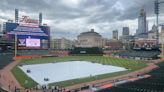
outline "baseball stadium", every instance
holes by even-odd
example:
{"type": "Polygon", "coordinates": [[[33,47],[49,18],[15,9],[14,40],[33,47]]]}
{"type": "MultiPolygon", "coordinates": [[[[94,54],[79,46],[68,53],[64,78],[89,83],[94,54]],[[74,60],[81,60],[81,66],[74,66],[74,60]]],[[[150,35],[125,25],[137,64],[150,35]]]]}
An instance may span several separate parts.
{"type": "MultiPolygon", "coordinates": [[[[2,39],[1,43],[0,56],[0,87],[1,92],[164,92],[164,65],[162,57],[163,57],[162,51],[164,46],[160,47],[155,47],[151,46],[147,49],[149,47],[144,47],[140,41],[142,46],[136,47],[141,49],[126,49],[128,50],[118,49],[113,50],[98,48],[100,47],[81,47],[77,46],[72,49],[51,49],[50,46],[51,43],[50,38],[50,27],[47,25],[42,25],[42,13],[39,14],[39,21],[32,19],[28,16],[23,16],[18,23],[17,17],[18,11],[16,8],[15,12],[16,18],[16,22],[13,23],[9,22],[5,22],[5,39],[2,39]]],[[[86,36],[86,33],[88,33],[91,35],[98,35],[100,38],[100,35],[92,30],[93,31],[86,32],[81,34],[86,36]]],[[[82,37],[81,35],[78,37],[82,37]]]]}

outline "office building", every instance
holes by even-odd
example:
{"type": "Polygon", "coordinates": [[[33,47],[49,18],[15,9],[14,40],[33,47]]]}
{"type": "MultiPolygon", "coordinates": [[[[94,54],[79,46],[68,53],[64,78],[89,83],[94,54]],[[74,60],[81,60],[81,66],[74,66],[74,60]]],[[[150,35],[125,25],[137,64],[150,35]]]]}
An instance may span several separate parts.
{"type": "Polygon", "coordinates": [[[148,31],[148,22],[146,18],[146,11],[143,9],[141,9],[138,19],[138,29],[136,33],[138,35],[143,33],[147,33],[148,31]]]}
{"type": "Polygon", "coordinates": [[[118,40],[118,30],[114,30],[113,33],[113,39],[118,40]]]}
{"type": "Polygon", "coordinates": [[[51,43],[51,48],[54,49],[61,49],[59,50],[68,49],[72,49],[73,47],[73,41],[70,40],[65,38],[60,38],[58,39],[53,39],[51,43]]]}
{"type": "Polygon", "coordinates": [[[129,27],[123,27],[122,36],[128,36],[129,34],[129,27]]]}
{"type": "Polygon", "coordinates": [[[102,37],[99,33],[95,32],[94,33],[94,29],[91,29],[91,31],[80,33],[80,35],[78,35],[78,44],[77,42],[76,47],[102,47],[102,37]]]}

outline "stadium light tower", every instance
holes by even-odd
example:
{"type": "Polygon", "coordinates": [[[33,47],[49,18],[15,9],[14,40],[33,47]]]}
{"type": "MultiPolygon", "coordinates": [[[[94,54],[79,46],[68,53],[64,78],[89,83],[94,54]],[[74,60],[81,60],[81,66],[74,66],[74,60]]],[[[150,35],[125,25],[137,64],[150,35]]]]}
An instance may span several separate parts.
{"type": "Polygon", "coordinates": [[[42,25],[42,13],[39,13],[39,25],[42,25]]]}
{"type": "Polygon", "coordinates": [[[164,3],[164,1],[159,2],[159,0],[155,0],[154,5],[155,9],[154,10],[156,11],[154,11],[156,15],[156,19],[157,31],[156,36],[157,34],[157,40],[156,38],[157,42],[156,43],[158,46],[159,42],[159,5],[163,3],[164,3]]]}
{"type": "Polygon", "coordinates": [[[19,19],[19,10],[17,9],[15,9],[15,23],[18,23],[19,19]]]}
{"type": "Polygon", "coordinates": [[[161,49],[161,53],[162,51],[161,55],[161,59],[164,60],[164,25],[162,24],[158,25],[161,26],[161,46],[162,44],[161,49]]]}

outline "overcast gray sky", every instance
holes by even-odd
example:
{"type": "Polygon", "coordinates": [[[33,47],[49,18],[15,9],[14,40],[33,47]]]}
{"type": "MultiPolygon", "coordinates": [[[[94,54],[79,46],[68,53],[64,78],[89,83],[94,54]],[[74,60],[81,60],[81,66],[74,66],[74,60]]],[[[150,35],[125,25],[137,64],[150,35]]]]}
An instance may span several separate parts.
{"type": "MultiPolygon", "coordinates": [[[[82,32],[88,31],[92,28],[94,28],[96,32],[99,32],[103,37],[110,38],[112,37],[112,31],[116,29],[118,29],[120,35],[122,32],[122,27],[127,26],[130,28],[130,34],[134,34],[137,28],[137,24],[139,12],[141,8],[145,8],[145,9],[147,13],[147,18],[149,22],[149,29],[155,23],[154,4],[154,0],[0,0],[0,23],[1,23],[9,19],[13,19],[14,21],[14,9],[16,8],[20,10],[20,13],[19,18],[23,15],[27,15],[33,18],[37,19],[38,17],[39,12],[43,12],[43,22],[47,24],[51,27],[51,33],[53,38],[59,38],[64,37],[74,39],[76,39],[77,35],[82,32]]],[[[160,8],[161,8],[160,13],[160,23],[164,23],[164,4],[162,5],[161,3],[160,8]]]]}

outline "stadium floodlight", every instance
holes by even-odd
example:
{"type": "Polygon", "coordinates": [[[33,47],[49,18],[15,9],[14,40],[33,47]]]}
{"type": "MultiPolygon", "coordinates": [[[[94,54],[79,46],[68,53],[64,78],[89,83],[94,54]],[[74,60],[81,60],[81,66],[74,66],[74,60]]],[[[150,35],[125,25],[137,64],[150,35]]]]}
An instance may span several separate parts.
{"type": "Polygon", "coordinates": [[[159,14],[159,5],[158,0],[157,0],[154,2],[155,10],[154,8],[155,12],[154,10],[155,14],[159,14]]]}
{"type": "Polygon", "coordinates": [[[158,45],[159,43],[159,9],[160,11],[159,5],[163,3],[164,3],[164,1],[160,1],[159,3],[159,0],[155,0],[154,5],[154,11],[156,15],[156,20],[157,30],[156,35],[157,35],[156,39],[157,37],[156,41],[157,40],[156,44],[158,45]]]}

